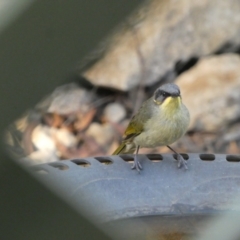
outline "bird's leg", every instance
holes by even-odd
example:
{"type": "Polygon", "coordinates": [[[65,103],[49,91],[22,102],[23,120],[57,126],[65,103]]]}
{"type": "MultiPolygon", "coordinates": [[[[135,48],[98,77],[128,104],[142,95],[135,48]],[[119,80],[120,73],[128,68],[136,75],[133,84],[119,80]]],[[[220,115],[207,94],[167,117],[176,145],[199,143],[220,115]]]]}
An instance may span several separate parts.
{"type": "Polygon", "coordinates": [[[139,173],[142,169],[142,167],[138,159],[138,155],[139,147],[141,146],[138,145],[136,149],[136,152],[134,158],[134,162],[132,168],[132,169],[136,169],[139,173]]]}
{"type": "Polygon", "coordinates": [[[187,161],[177,152],[172,148],[171,147],[167,145],[167,147],[177,155],[178,167],[179,168],[181,168],[183,165],[186,170],[188,169],[187,165],[187,161]]]}

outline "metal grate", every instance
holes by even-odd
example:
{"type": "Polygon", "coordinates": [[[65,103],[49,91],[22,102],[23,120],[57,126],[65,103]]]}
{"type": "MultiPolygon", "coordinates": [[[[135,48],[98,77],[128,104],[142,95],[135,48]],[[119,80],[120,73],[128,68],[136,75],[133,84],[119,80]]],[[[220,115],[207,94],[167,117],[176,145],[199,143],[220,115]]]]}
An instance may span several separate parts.
{"type": "MultiPolygon", "coordinates": [[[[55,162],[44,164],[42,164],[32,167],[34,170],[39,169],[46,168],[47,166],[51,166],[60,170],[72,170],[73,166],[68,167],[68,163],[74,163],[79,166],[84,167],[100,167],[96,164],[99,163],[106,165],[117,164],[119,169],[120,160],[128,163],[132,163],[135,155],[129,154],[125,154],[123,155],[116,156],[98,157],[80,158],[78,159],[64,160],[60,162],[55,162]]],[[[183,153],[182,155],[185,160],[189,160],[189,163],[194,166],[196,160],[208,161],[212,161],[216,160],[217,162],[221,162],[222,165],[225,160],[225,165],[228,162],[240,162],[240,155],[235,155],[213,154],[187,154],[183,153]],[[193,160],[195,162],[190,162],[193,160]]],[[[155,163],[163,161],[169,161],[176,160],[177,158],[176,154],[148,154],[146,155],[139,155],[143,164],[149,166],[150,162],[155,163]]],[[[219,163],[214,163],[217,164],[219,163]]]]}
{"type": "Polygon", "coordinates": [[[240,156],[235,155],[213,154],[207,154],[181,154],[188,162],[188,170],[177,168],[176,156],[173,154],[157,154],[139,155],[143,169],[140,174],[134,170],[130,170],[134,155],[127,155],[99,157],[92,157],[81,159],[77,159],[67,160],[34,166],[32,169],[38,176],[48,184],[52,184],[57,189],[63,191],[66,198],[78,206],[86,205],[86,209],[92,209],[93,218],[99,220],[106,225],[109,224],[110,228],[115,225],[119,229],[124,227],[127,239],[133,233],[132,229],[136,230],[139,235],[146,231],[146,226],[152,228],[155,226],[158,231],[173,231],[172,227],[174,226],[174,231],[181,231],[192,234],[198,226],[203,226],[205,222],[209,217],[230,209],[228,204],[229,200],[234,199],[235,195],[240,195],[240,163],[240,156]],[[141,229],[133,227],[140,221],[145,223],[141,229]],[[193,229],[192,226],[189,222],[194,222],[195,226],[193,229]]]}

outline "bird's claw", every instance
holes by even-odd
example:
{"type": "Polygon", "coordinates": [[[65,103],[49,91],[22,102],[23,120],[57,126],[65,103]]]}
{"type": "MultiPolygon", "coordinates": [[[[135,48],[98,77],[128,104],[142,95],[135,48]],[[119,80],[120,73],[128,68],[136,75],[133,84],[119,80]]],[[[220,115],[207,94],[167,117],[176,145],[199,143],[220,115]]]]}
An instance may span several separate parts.
{"type": "Polygon", "coordinates": [[[141,165],[136,156],[135,156],[133,165],[131,169],[133,169],[131,170],[135,169],[140,173],[141,170],[143,169],[141,165]]]}
{"type": "Polygon", "coordinates": [[[181,168],[183,166],[185,169],[186,171],[188,169],[187,162],[179,153],[177,156],[178,164],[178,168],[181,168]]]}

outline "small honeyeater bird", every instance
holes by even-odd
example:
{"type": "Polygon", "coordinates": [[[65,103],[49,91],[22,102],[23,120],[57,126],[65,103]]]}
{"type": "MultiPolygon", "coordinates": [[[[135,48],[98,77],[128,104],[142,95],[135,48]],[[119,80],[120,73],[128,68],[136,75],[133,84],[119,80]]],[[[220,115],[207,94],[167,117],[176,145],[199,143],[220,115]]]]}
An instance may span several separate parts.
{"type": "Polygon", "coordinates": [[[161,86],[154,92],[153,96],[144,102],[138,112],[134,115],[125,131],[122,142],[118,148],[114,151],[113,155],[129,153],[134,153],[136,151],[134,158],[134,163],[131,169],[136,169],[139,173],[142,167],[138,159],[138,154],[139,148],[152,148],[160,146],[167,146],[172,151],[177,154],[178,166],[179,168],[183,166],[187,170],[187,164],[183,157],[168,145],[173,143],[184,135],[189,124],[190,118],[189,112],[185,105],[183,104],[179,87],[175,84],[169,83],[161,86]]]}

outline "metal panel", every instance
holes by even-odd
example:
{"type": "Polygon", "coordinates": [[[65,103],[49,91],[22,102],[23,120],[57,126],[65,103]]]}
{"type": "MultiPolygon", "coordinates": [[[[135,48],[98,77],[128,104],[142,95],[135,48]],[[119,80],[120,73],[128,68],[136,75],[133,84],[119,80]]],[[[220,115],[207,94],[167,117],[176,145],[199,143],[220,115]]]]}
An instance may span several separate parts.
{"type": "Polygon", "coordinates": [[[218,211],[228,210],[226,204],[238,194],[240,195],[240,162],[240,156],[236,156],[213,154],[187,154],[183,155],[188,158],[188,170],[178,169],[175,158],[171,154],[139,155],[144,169],[139,173],[131,169],[129,160],[133,157],[130,155],[124,159],[119,156],[111,156],[107,157],[67,160],[34,166],[33,169],[46,183],[54,183],[54,187],[65,192],[67,198],[76,203],[85,203],[90,209],[94,209],[94,215],[98,216],[103,221],[116,220],[134,217],[158,215],[170,215],[203,214],[218,211]]]}

